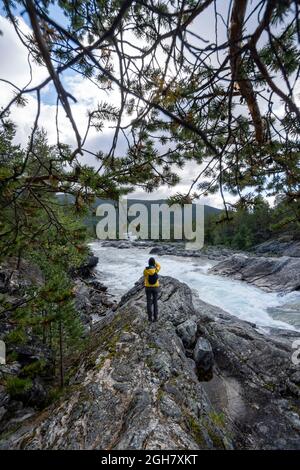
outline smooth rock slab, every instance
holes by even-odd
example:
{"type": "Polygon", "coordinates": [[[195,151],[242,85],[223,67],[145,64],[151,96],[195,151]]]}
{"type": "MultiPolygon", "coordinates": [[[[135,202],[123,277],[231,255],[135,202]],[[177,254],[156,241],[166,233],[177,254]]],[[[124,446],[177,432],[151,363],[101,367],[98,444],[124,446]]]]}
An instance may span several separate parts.
{"type": "Polygon", "coordinates": [[[189,319],[177,326],[177,332],[180,337],[182,340],[184,345],[188,348],[192,347],[195,344],[197,331],[197,324],[194,320],[190,319],[189,319]]]}
{"type": "Polygon", "coordinates": [[[277,331],[275,336],[265,336],[257,332],[254,325],[240,320],[194,296],[188,286],[172,278],[162,276],[159,298],[159,322],[149,325],[146,312],[145,295],[142,282],[137,283],[122,299],[115,312],[108,313],[95,327],[88,351],[83,354],[69,389],[61,399],[37,415],[28,419],[10,435],[4,435],[0,441],[0,449],[169,449],[173,450],[220,449],[300,449],[299,421],[296,415],[299,408],[299,399],[294,390],[297,368],[291,361],[293,335],[286,331],[282,335],[277,331]],[[178,326],[190,319],[197,324],[197,341],[193,360],[178,333],[178,326]],[[195,365],[207,367],[211,362],[212,351],[214,356],[213,379],[208,382],[199,381],[195,365]],[[129,334],[135,341],[128,341],[129,334]]]}
{"type": "Polygon", "coordinates": [[[286,256],[278,258],[249,256],[237,254],[219,263],[209,270],[210,273],[232,277],[235,279],[246,281],[266,291],[279,291],[288,292],[300,289],[300,258],[286,256]]]}
{"type": "Polygon", "coordinates": [[[199,373],[205,373],[211,370],[213,366],[214,361],[214,357],[212,348],[210,342],[205,338],[199,337],[193,352],[193,357],[197,367],[199,373]]]}

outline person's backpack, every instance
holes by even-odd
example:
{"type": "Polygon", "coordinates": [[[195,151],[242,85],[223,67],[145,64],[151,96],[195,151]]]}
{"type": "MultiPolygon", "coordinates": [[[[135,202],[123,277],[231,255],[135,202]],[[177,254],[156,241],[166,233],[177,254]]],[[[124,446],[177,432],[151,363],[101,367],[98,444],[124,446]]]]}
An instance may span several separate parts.
{"type": "Polygon", "coordinates": [[[155,285],[158,279],[158,275],[156,271],[154,274],[148,274],[148,283],[151,285],[155,285]]]}

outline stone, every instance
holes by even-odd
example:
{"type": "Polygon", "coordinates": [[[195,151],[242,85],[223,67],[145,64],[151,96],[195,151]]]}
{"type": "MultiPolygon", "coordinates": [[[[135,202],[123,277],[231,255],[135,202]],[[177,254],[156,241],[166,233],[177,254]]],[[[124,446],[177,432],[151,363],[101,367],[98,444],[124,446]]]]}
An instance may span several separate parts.
{"type": "Polygon", "coordinates": [[[182,416],[182,412],[180,408],[176,403],[174,400],[167,396],[163,395],[160,402],[160,408],[163,414],[164,414],[169,417],[175,418],[179,418],[182,416]]]}
{"type": "Polygon", "coordinates": [[[296,385],[300,385],[300,370],[292,374],[292,377],[291,375],[290,380],[296,384],[296,385]]]}
{"type": "Polygon", "coordinates": [[[190,348],[195,344],[196,338],[197,329],[197,325],[195,321],[191,319],[189,319],[177,326],[177,332],[180,337],[182,340],[185,347],[190,348]]]}
{"type": "Polygon", "coordinates": [[[193,353],[193,357],[199,372],[204,372],[204,373],[208,372],[212,369],[214,361],[214,357],[212,348],[210,342],[205,338],[199,337],[195,346],[193,353]]]}
{"type": "Polygon", "coordinates": [[[79,276],[85,279],[85,278],[89,278],[92,274],[94,269],[97,265],[99,260],[99,258],[91,254],[87,257],[87,258],[85,262],[77,269],[71,273],[74,277],[79,276]]]}
{"type": "Polygon", "coordinates": [[[149,252],[149,254],[157,254],[161,252],[159,251],[161,251],[159,247],[156,247],[152,248],[149,252]]]}
{"type": "Polygon", "coordinates": [[[294,240],[289,237],[286,238],[282,237],[278,239],[272,239],[255,246],[252,250],[257,254],[266,256],[283,256],[296,257],[300,257],[300,240],[294,240]]]}

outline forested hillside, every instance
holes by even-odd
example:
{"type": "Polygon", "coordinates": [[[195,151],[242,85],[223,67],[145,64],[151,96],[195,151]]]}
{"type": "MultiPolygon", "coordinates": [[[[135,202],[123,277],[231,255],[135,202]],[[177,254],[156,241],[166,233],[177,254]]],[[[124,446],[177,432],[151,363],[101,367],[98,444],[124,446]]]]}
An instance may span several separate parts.
{"type": "Polygon", "coordinates": [[[258,197],[253,206],[248,208],[241,208],[230,212],[230,216],[228,221],[224,212],[218,215],[211,216],[207,222],[205,227],[206,241],[207,244],[228,246],[239,249],[248,249],[267,240],[272,239],[280,238],[288,240],[300,240],[300,220],[298,219],[299,207],[299,202],[296,200],[288,203],[284,198],[278,197],[273,207],[270,207],[267,201],[260,197],[258,197]]]}

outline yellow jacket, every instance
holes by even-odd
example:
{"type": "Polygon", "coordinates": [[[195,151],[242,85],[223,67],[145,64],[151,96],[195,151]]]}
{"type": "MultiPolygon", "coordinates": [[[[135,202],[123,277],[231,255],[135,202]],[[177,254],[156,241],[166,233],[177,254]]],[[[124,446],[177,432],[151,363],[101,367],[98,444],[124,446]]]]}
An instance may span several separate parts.
{"type": "Polygon", "coordinates": [[[150,275],[152,275],[159,272],[161,267],[159,263],[157,261],[155,264],[155,268],[153,267],[150,268],[148,267],[144,269],[144,286],[147,287],[159,287],[159,280],[157,280],[155,284],[149,284],[148,277],[150,275]]]}

